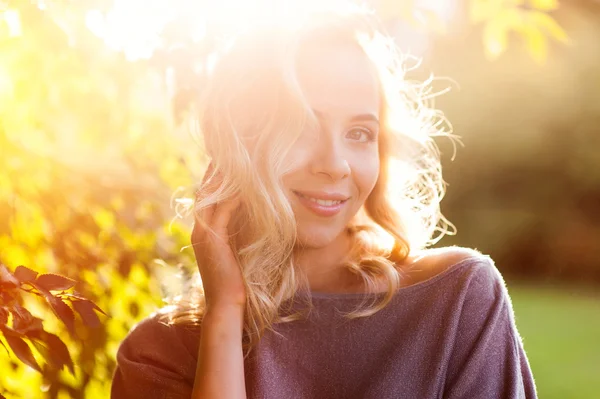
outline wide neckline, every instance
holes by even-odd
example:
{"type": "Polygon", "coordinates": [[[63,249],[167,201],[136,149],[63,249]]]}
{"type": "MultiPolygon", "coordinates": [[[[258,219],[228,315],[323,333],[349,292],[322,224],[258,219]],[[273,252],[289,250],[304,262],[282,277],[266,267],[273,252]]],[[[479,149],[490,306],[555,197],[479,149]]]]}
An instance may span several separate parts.
{"type": "MultiPolygon", "coordinates": [[[[461,268],[469,264],[471,264],[481,260],[481,256],[470,256],[452,265],[445,270],[430,278],[415,284],[398,289],[394,295],[398,295],[407,294],[430,285],[449,276],[461,268]]],[[[358,299],[383,297],[388,292],[364,293],[335,293],[315,292],[310,291],[306,292],[311,299],[358,299]]]]}

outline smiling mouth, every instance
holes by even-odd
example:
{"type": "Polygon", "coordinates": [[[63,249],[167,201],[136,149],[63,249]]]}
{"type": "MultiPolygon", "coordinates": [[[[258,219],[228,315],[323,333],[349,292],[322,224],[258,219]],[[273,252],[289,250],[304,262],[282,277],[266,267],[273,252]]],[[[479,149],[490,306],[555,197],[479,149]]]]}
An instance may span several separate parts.
{"type": "Polygon", "coordinates": [[[294,192],[300,197],[316,203],[320,205],[327,206],[332,206],[340,204],[346,201],[347,200],[325,200],[309,197],[297,192],[294,192]]]}
{"type": "Polygon", "coordinates": [[[301,204],[305,206],[310,211],[320,216],[333,216],[341,211],[345,204],[350,198],[337,194],[318,194],[322,197],[330,197],[328,198],[319,198],[295,191],[292,190],[299,199],[301,204]]]}

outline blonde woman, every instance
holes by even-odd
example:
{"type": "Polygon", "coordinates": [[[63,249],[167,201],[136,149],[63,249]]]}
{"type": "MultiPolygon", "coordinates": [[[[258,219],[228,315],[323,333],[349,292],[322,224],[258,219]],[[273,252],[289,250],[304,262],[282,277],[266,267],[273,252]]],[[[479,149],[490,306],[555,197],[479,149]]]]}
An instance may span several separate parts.
{"type": "Polygon", "coordinates": [[[210,163],[194,203],[195,228],[191,236],[199,271],[188,292],[166,308],[135,326],[120,346],[112,386],[112,398],[412,398],[536,398],[536,390],[504,281],[491,259],[475,250],[457,247],[426,249],[448,232],[449,225],[439,212],[444,189],[435,137],[448,135],[441,114],[428,106],[429,86],[407,80],[405,60],[366,10],[316,12],[293,25],[273,29],[264,26],[242,34],[221,52],[205,91],[198,118],[210,163]]]}

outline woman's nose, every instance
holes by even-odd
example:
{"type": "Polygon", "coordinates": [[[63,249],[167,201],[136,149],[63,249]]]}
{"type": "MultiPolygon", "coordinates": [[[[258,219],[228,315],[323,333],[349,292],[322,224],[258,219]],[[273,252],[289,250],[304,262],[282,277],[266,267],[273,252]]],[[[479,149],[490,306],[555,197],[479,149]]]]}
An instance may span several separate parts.
{"type": "Polygon", "coordinates": [[[350,175],[350,166],[342,144],[329,137],[327,138],[322,135],[315,144],[312,163],[312,173],[318,175],[326,175],[334,182],[345,178],[350,175]]]}

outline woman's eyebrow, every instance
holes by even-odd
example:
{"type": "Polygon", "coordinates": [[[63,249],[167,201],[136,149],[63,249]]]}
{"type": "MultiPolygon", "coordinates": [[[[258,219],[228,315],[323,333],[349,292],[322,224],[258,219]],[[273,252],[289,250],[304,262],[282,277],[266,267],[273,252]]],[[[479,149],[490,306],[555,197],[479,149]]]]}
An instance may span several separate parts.
{"type": "MultiPolygon", "coordinates": [[[[363,114],[359,114],[355,115],[349,119],[349,122],[374,122],[378,124],[379,124],[379,120],[377,116],[375,114],[371,113],[365,113],[363,114]]],[[[326,119],[325,113],[321,112],[317,110],[313,109],[312,111],[317,118],[321,120],[326,119]]]]}
{"type": "Polygon", "coordinates": [[[379,124],[379,120],[377,116],[374,114],[370,113],[366,113],[364,114],[360,114],[353,116],[350,120],[350,122],[371,122],[371,121],[376,123],[379,124]]]}

